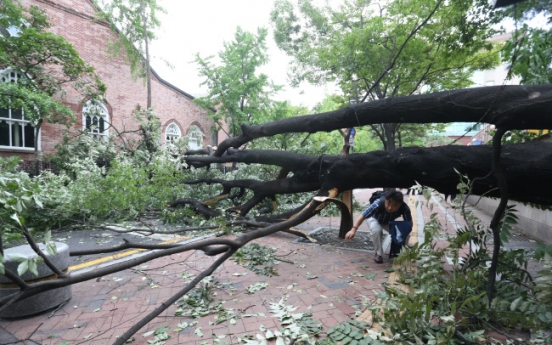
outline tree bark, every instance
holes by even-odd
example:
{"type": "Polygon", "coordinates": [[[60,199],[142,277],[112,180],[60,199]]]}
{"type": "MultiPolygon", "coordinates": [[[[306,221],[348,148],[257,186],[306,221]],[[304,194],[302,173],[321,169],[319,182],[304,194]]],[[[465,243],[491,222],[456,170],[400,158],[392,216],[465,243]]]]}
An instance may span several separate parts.
{"type": "Polygon", "coordinates": [[[552,85],[510,85],[456,90],[436,93],[384,99],[354,105],[334,111],[320,114],[295,117],[253,126],[242,125],[242,135],[225,140],[218,146],[215,155],[220,156],[230,147],[237,148],[254,139],[284,133],[306,132],[311,133],[381,123],[437,123],[460,122],[479,122],[493,124],[506,130],[517,129],[543,129],[552,128],[552,85]]]}
{"type": "MultiPolygon", "coordinates": [[[[279,166],[288,169],[293,173],[292,177],[284,179],[250,184],[249,188],[253,188],[260,193],[273,194],[305,192],[336,188],[340,192],[357,188],[409,188],[417,182],[447,194],[457,193],[457,186],[460,180],[458,173],[465,175],[471,180],[475,178],[484,178],[474,182],[473,194],[501,197],[495,175],[486,176],[493,171],[492,162],[493,148],[489,146],[443,146],[431,148],[410,147],[397,149],[393,152],[377,151],[361,154],[352,154],[345,156],[312,156],[287,152],[263,150],[230,150],[223,157],[186,157],[187,164],[199,164],[233,162],[267,164],[279,166]]],[[[500,163],[508,185],[508,198],[520,201],[552,206],[552,142],[537,141],[527,143],[506,145],[502,146],[502,155],[500,163]]]]}

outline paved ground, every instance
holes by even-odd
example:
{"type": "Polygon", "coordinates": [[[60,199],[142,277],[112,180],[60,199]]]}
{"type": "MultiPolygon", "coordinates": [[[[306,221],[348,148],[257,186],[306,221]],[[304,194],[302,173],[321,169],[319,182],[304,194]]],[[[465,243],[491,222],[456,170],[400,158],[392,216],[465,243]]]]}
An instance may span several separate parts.
{"type": "MultiPolygon", "coordinates": [[[[296,236],[280,232],[255,242],[275,248],[277,254],[283,261],[277,266],[278,276],[269,277],[256,275],[244,267],[228,259],[213,275],[218,283],[216,301],[224,301],[224,307],[233,309],[240,317],[235,318],[235,323],[226,322],[215,324],[214,314],[196,320],[174,315],[177,306],[173,305],[135,335],[134,344],[146,344],[155,337],[143,335],[165,326],[172,338],[165,344],[213,344],[218,336],[226,336],[220,341],[236,345],[238,337],[259,333],[260,326],[273,330],[278,329],[280,325],[270,312],[269,305],[285,299],[284,303],[298,308],[295,312],[312,312],[313,318],[321,322],[325,330],[346,320],[358,317],[374,299],[374,291],[381,290],[382,285],[388,281],[392,262],[385,255],[383,264],[374,263],[372,253],[344,250],[329,246],[310,245],[294,243],[296,236]],[[267,288],[248,295],[246,287],[260,283],[268,284],[267,288]],[[179,332],[174,332],[181,322],[199,322],[179,332]],[[203,335],[199,336],[198,328],[203,335]]],[[[199,252],[193,252],[173,255],[152,261],[145,265],[73,286],[73,298],[59,309],[22,320],[0,320],[0,344],[42,344],[47,345],[110,344],[127,329],[181,289],[190,274],[196,275],[215,260],[199,252]]],[[[321,227],[339,227],[339,217],[316,217],[301,225],[300,229],[311,230],[321,227]]],[[[423,235],[421,230],[430,213],[426,208],[415,211],[414,200],[421,197],[412,196],[410,201],[416,220],[416,234],[412,241],[423,235]]],[[[442,202],[442,208],[434,208],[449,231],[455,231],[452,219],[461,224],[458,216],[453,214],[447,204],[442,202]]],[[[367,202],[372,190],[364,190],[355,192],[355,198],[362,204],[367,202]]],[[[76,274],[83,266],[74,266],[73,270],[76,274]]],[[[364,223],[359,231],[368,229],[364,223]]]]}

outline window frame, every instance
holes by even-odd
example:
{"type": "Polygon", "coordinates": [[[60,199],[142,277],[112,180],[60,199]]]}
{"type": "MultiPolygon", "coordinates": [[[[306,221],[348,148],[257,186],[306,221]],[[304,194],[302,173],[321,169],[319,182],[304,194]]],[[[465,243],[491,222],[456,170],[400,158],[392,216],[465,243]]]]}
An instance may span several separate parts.
{"type": "Polygon", "coordinates": [[[199,126],[194,124],[188,127],[188,135],[187,133],[188,141],[188,146],[189,150],[198,150],[203,148],[203,144],[204,136],[203,132],[199,126]],[[192,143],[195,143],[192,148],[192,143]]]}
{"type": "MultiPolygon", "coordinates": [[[[0,123],[5,122],[8,126],[8,145],[4,145],[0,144],[0,151],[10,151],[33,152],[35,151],[35,135],[38,137],[36,141],[37,145],[37,150],[41,150],[41,129],[36,134],[36,122],[34,123],[30,119],[26,119],[25,114],[23,109],[20,109],[20,119],[13,116],[14,109],[10,108],[2,108],[0,114],[7,109],[7,117],[1,116],[0,119],[0,123]],[[26,128],[30,125],[33,131],[32,138],[32,146],[26,146],[26,128]],[[21,128],[20,133],[20,138],[18,139],[14,138],[13,127],[16,123],[21,128]],[[17,140],[17,141],[21,142],[21,146],[15,146],[13,142],[17,140]]],[[[9,67],[0,70],[0,82],[12,82],[17,83],[23,73],[9,67]]]]}
{"type": "Polygon", "coordinates": [[[179,127],[175,122],[170,122],[172,123],[168,124],[165,130],[164,136],[165,140],[165,144],[170,143],[172,144],[183,136],[180,128],[179,127]],[[171,131],[173,129],[177,130],[173,133],[169,133],[170,129],[171,131]],[[170,139],[169,139],[169,136],[175,137],[170,139]]]}
{"type": "Polygon", "coordinates": [[[110,115],[106,105],[102,102],[95,100],[88,100],[83,106],[81,114],[82,114],[82,129],[84,133],[93,137],[99,138],[103,138],[107,139],[109,135],[110,121],[110,115]],[[97,129],[90,129],[87,119],[88,116],[91,116],[90,121],[90,127],[93,125],[98,125],[97,129]],[[99,109],[99,113],[88,113],[92,107],[99,109]],[[104,122],[104,129],[102,132],[100,131],[101,125],[101,118],[104,122]],[[101,117],[96,124],[93,123],[94,121],[93,117],[97,117],[101,117]]]}

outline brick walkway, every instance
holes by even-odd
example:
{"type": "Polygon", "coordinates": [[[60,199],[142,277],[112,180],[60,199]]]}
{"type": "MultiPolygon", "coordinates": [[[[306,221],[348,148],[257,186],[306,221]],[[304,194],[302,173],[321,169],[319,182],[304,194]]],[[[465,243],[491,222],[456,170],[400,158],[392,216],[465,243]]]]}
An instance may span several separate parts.
{"type": "MultiPolygon", "coordinates": [[[[226,335],[221,341],[237,345],[237,338],[258,333],[261,326],[273,330],[280,329],[279,321],[268,311],[269,303],[286,298],[285,304],[299,307],[295,312],[312,312],[313,318],[322,322],[325,331],[330,327],[358,316],[367,308],[366,303],[373,303],[375,290],[381,290],[383,284],[389,280],[392,261],[385,255],[383,264],[374,263],[372,253],[343,250],[329,246],[309,245],[293,243],[296,237],[285,233],[279,233],[254,241],[260,244],[276,248],[276,254],[286,261],[276,266],[279,275],[271,277],[260,276],[228,259],[213,275],[220,284],[227,283],[225,289],[217,289],[216,301],[225,301],[224,308],[233,308],[237,315],[255,315],[236,319],[236,324],[225,322],[215,325],[214,314],[196,320],[173,316],[177,306],[171,306],[161,315],[137,333],[133,344],[147,344],[154,336],[143,337],[144,333],[168,326],[171,337],[165,344],[213,344],[212,337],[226,335]],[[259,282],[268,283],[268,288],[248,295],[246,288],[259,282]],[[182,321],[199,323],[178,333],[173,331],[182,321]],[[200,327],[203,337],[198,336],[194,331],[200,327]]],[[[173,255],[155,260],[133,270],[127,270],[95,280],[73,285],[73,298],[57,310],[22,320],[0,320],[0,344],[42,344],[46,345],[111,344],[132,325],[182,288],[185,280],[181,274],[198,274],[215,260],[198,252],[192,252],[173,255]]],[[[315,217],[299,227],[311,231],[320,226],[339,227],[339,217],[315,217]]],[[[411,197],[410,204],[418,219],[415,225],[415,231],[421,234],[416,225],[422,225],[429,215],[429,210],[415,210],[414,201],[418,197],[411,197]]],[[[362,204],[366,203],[373,190],[355,191],[355,199],[362,204]]],[[[436,207],[437,212],[450,231],[454,229],[444,210],[436,207]]],[[[359,230],[367,230],[366,223],[359,230]]]]}

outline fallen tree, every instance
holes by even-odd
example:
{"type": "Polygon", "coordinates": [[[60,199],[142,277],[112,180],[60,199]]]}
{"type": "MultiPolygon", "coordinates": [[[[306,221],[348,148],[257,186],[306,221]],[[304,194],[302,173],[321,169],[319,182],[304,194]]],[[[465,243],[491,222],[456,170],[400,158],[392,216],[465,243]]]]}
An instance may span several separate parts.
{"type": "Polygon", "coordinates": [[[473,181],[473,193],[501,197],[501,203],[491,223],[494,239],[493,261],[490,269],[488,295],[491,302],[500,243],[498,224],[509,198],[546,205],[552,205],[552,161],[550,157],[552,146],[551,142],[536,142],[501,146],[501,139],[507,130],[552,128],[552,85],[479,88],[388,99],[360,104],[333,112],[287,119],[256,126],[242,126],[243,135],[223,141],[215,152],[206,149],[206,156],[198,156],[196,151],[184,158],[188,164],[198,167],[221,163],[236,162],[277,166],[282,169],[277,179],[270,181],[244,180],[229,181],[217,180],[193,181],[189,183],[216,183],[223,186],[223,193],[208,202],[189,198],[175,201],[172,205],[183,204],[194,205],[196,212],[216,217],[205,205],[220,199],[243,194],[243,189],[253,190],[253,197],[235,206],[233,210],[244,216],[264,199],[280,194],[315,192],[316,196],[307,204],[288,214],[270,217],[271,224],[232,239],[209,239],[185,245],[144,245],[127,243],[119,248],[163,249],[126,262],[87,272],[60,276],[54,280],[28,284],[20,280],[14,272],[6,271],[5,275],[21,288],[20,292],[0,300],[0,309],[7,305],[44,291],[96,278],[132,267],[155,258],[191,250],[200,250],[211,256],[221,255],[214,264],[120,337],[115,344],[122,344],[141,328],[193,288],[204,277],[209,275],[238,249],[253,240],[298,225],[315,215],[331,202],[339,204],[342,215],[340,229],[341,235],[351,227],[351,212],[336,197],[342,192],[355,188],[384,187],[409,187],[416,182],[432,187],[443,193],[455,193],[460,173],[473,181]],[[390,153],[381,151],[343,156],[313,156],[269,150],[232,150],[252,140],[281,133],[326,131],[381,122],[408,123],[453,122],[485,122],[495,124],[497,131],[493,139],[493,146],[468,147],[452,146],[429,148],[403,148],[390,153]],[[239,192],[232,195],[232,190],[237,188],[239,192]]]}
{"type": "MultiPolygon", "coordinates": [[[[465,175],[471,180],[477,179],[473,185],[473,194],[500,197],[500,192],[495,176],[489,174],[492,170],[492,160],[493,148],[489,146],[445,146],[432,148],[411,147],[398,149],[392,152],[380,151],[342,156],[312,156],[280,151],[244,150],[229,149],[226,154],[220,157],[187,157],[188,164],[223,163],[233,162],[277,165],[289,172],[290,177],[268,181],[237,180],[227,181],[210,181],[228,188],[246,188],[254,191],[254,196],[245,203],[239,206],[241,216],[245,216],[251,208],[267,197],[276,194],[298,193],[320,191],[321,195],[334,188],[339,192],[357,188],[375,188],[379,187],[400,188],[409,188],[417,182],[425,186],[429,186],[445,194],[458,193],[459,174],[465,175]]],[[[509,187],[509,198],[521,201],[547,205],[551,205],[552,181],[547,180],[552,170],[552,142],[528,142],[530,143],[504,145],[501,162],[509,187]]]]}

